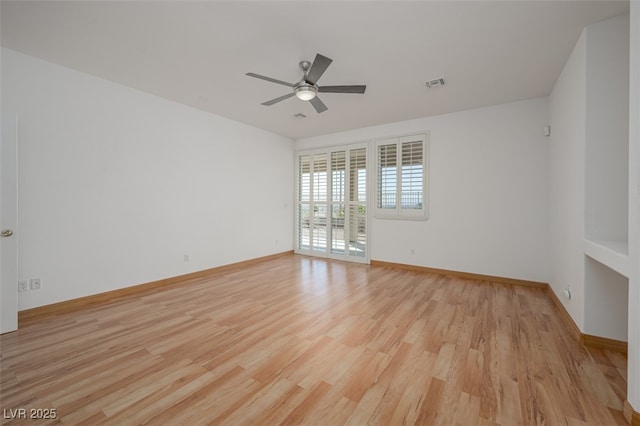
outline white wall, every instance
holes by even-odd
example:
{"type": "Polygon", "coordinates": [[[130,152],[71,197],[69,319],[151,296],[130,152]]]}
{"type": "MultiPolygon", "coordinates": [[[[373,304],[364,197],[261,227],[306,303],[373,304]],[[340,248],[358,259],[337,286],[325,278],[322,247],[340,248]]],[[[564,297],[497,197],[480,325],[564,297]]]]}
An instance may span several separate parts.
{"type": "Polygon", "coordinates": [[[624,15],[596,23],[584,29],[550,96],[550,119],[552,131],[550,146],[550,197],[551,265],[550,285],[559,297],[564,287],[571,286],[572,300],[561,299],[571,316],[583,332],[610,338],[626,340],[627,329],[626,318],[615,314],[626,313],[628,283],[623,279],[615,279],[616,284],[610,284],[602,277],[618,277],[613,271],[604,271],[585,255],[585,238],[599,243],[617,240],[612,246],[626,254],[626,244],[628,234],[628,133],[628,81],[629,76],[628,41],[628,16],[624,15]],[[600,295],[607,294],[609,306],[624,306],[616,312],[602,310],[605,304],[600,295]]]}
{"type": "Polygon", "coordinates": [[[628,199],[629,109],[629,16],[625,14],[590,25],[586,30],[586,87],[585,184],[586,188],[585,201],[585,234],[588,239],[598,241],[622,240],[626,242],[628,238],[628,199]]]}
{"type": "Polygon", "coordinates": [[[425,221],[374,219],[371,228],[371,259],[422,266],[544,282],[548,282],[548,233],[547,225],[548,158],[549,140],[541,133],[548,121],[548,103],[546,97],[490,107],[366,128],[296,141],[296,150],[358,142],[380,138],[426,131],[430,132],[429,189],[429,219],[425,221]]]}
{"type": "Polygon", "coordinates": [[[552,132],[550,139],[550,224],[551,245],[550,285],[563,302],[567,310],[581,330],[584,330],[584,254],[583,250],[585,191],[584,174],[585,162],[586,112],[586,33],[583,31],[555,85],[550,97],[550,120],[552,132]],[[565,286],[571,286],[572,300],[567,300],[561,296],[565,286]]]}
{"type": "Polygon", "coordinates": [[[42,277],[42,290],[20,293],[19,306],[21,310],[187,273],[292,249],[293,141],[280,136],[11,51],[2,49],[3,118],[18,115],[20,120],[19,161],[19,278],[42,277]]]}
{"type": "MultiPolygon", "coordinates": [[[[624,255],[628,255],[628,217],[629,99],[629,16],[625,14],[592,24],[586,28],[586,116],[585,189],[585,238],[591,241],[604,241],[605,247],[615,240],[614,246],[621,244],[624,255]]],[[[614,265],[604,266],[589,258],[585,258],[585,321],[583,330],[587,334],[627,341],[628,277],[617,274],[608,268],[614,265]]],[[[598,258],[598,262],[607,263],[606,259],[598,258]]]]}
{"type": "Polygon", "coordinates": [[[585,257],[585,319],[584,330],[585,334],[604,337],[627,342],[628,330],[627,324],[628,314],[628,278],[618,273],[600,262],[589,257],[585,257]]]}

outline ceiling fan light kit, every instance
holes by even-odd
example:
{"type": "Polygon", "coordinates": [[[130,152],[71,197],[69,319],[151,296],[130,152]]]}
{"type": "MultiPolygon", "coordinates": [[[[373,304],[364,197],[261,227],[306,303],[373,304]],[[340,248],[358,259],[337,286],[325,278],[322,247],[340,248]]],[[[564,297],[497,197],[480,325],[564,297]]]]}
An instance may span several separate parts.
{"type": "Polygon", "coordinates": [[[317,89],[313,86],[305,85],[295,87],[294,91],[297,98],[304,101],[309,101],[314,98],[317,94],[317,89]]]}
{"type": "Polygon", "coordinates": [[[341,93],[364,94],[367,85],[318,86],[317,81],[321,77],[333,60],[317,53],[313,63],[306,61],[302,61],[298,64],[304,74],[301,80],[297,83],[290,83],[254,73],[248,73],[245,75],[278,84],[284,85],[292,88],[292,92],[271,100],[262,103],[262,105],[269,106],[287,99],[295,95],[298,99],[310,102],[318,114],[319,113],[326,111],[327,107],[317,96],[317,92],[332,93],[341,93]]]}

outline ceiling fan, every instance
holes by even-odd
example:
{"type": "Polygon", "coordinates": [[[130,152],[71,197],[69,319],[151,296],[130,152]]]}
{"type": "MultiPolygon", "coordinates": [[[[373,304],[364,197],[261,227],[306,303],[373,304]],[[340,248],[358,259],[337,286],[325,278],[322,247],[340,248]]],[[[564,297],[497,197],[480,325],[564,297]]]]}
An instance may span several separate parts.
{"type": "Polygon", "coordinates": [[[328,109],[324,103],[317,97],[317,93],[342,93],[363,94],[366,89],[366,85],[348,85],[326,86],[318,86],[317,82],[332,62],[332,60],[320,54],[317,54],[312,64],[308,61],[300,61],[299,66],[305,74],[298,83],[290,83],[261,75],[253,73],[247,73],[246,75],[252,77],[287,86],[294,90],[290,93],[262,103],[261,105],[270,106],[294,96],[305,101],[309,101],[318,113],[322,113],[328,109]]]}

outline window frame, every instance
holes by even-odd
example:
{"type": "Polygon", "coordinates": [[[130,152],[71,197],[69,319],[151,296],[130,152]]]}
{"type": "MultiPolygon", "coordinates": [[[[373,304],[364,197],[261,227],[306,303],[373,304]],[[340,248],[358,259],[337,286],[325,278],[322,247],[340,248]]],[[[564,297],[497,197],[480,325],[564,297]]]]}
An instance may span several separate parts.
{"type": "Polygon", "coordinates": [[[429,133],[425,131],[417,134],[406,135],[374,140],[374,144],[375,166],[373,170],[374,177],[373,182],[375,190],[373,191],[375,206],[373,210],[375,219],[427,220],[429,199],[428,189],[429,161],[429,133]],[[422,206],[419,208],[402,208],[402,162],[403,144],[412,142],[422,142],[422,206]],[[395,207],[391,208],[385,208],[381,207],[381,180],[380,147],[386,145],[395,145],[396,155],[396,167],[395,174],[396,198],[395,207]]]}

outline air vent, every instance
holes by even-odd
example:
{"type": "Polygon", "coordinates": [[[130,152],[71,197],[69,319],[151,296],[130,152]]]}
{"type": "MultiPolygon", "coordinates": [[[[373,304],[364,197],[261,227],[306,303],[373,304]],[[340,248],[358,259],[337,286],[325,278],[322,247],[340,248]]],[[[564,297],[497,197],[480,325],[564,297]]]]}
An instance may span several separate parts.
{"type": "Polygon", "coordinates": [[[426,82],[427,89],[428,88],[434,88],[438,87],[445,86],[446,83],[444,78],[436,78],[438,79],[433,79],[426,82]]]}
{"type": "Polygon", "coordinates": [[[299,119],[306,118],[307,116],[301,113],[297,113],[293,115],[295,116],[294,117],[299,119]]]}

